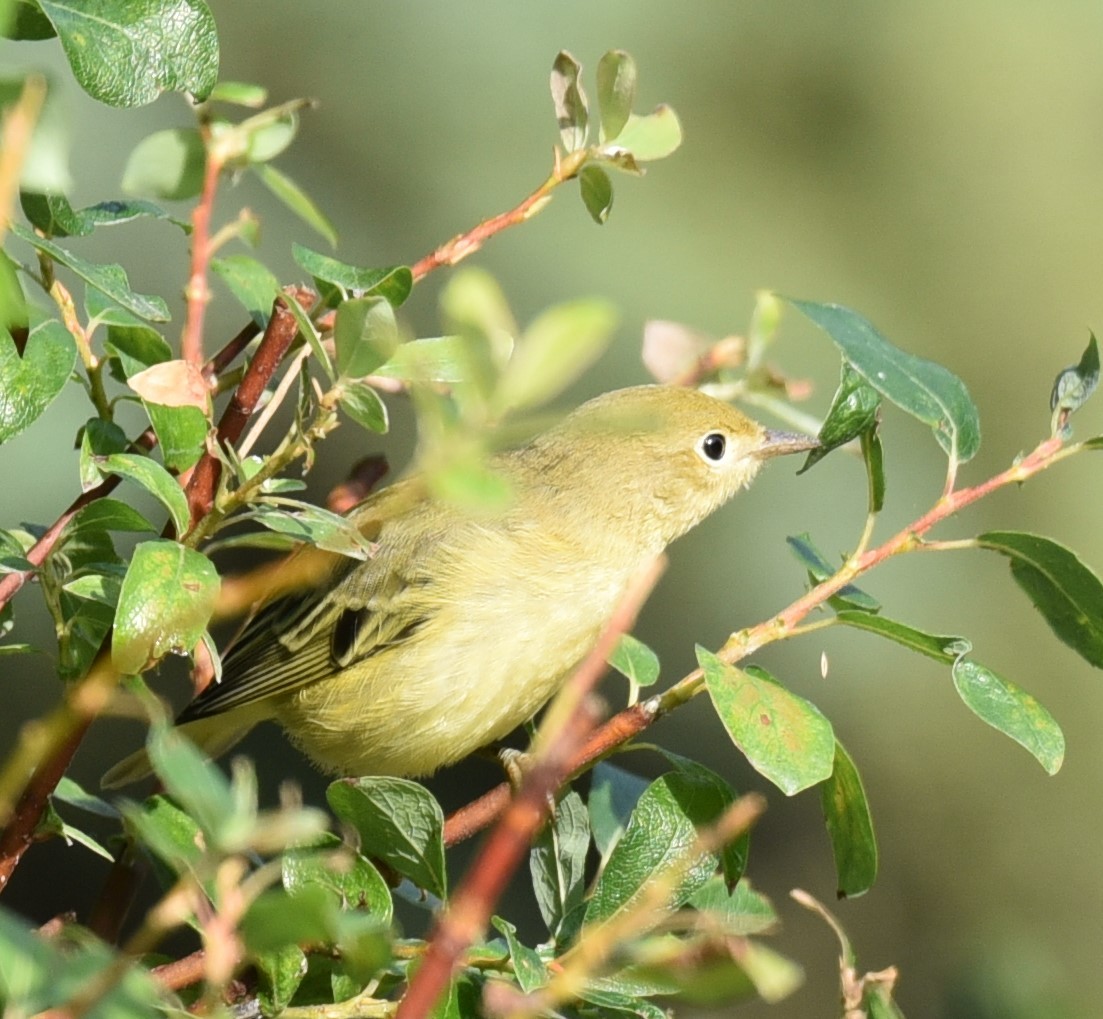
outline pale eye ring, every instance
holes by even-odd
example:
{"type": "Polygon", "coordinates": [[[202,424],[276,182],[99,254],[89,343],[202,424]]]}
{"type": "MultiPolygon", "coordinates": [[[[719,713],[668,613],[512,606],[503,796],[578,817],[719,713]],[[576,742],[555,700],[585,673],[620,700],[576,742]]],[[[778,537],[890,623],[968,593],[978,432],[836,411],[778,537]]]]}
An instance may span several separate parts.
{"type": "Polygon", "coordinates": [[[709,462],[718,463],[723,460],[727,447],[727,441],[725,435],[720,432],[710,432],[699,441],[699,450],[704,459],[709,462]]]}

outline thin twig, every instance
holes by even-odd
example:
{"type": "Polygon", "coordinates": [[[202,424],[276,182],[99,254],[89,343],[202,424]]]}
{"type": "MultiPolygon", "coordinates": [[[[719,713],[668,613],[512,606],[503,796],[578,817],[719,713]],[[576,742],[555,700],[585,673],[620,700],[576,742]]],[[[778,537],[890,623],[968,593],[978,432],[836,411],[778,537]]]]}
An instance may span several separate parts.
{"type": "Polygon", "coordinates": [[[192,237],[190,275],[185,287],[186,315],[181,341],[181,353],[184,360],[199,369],[203,362],[203,326],[206,308],[210,300],[210,291],[207,278],[208,267],[211,254],[210,225],[217,188],[223,166],[220,146],[211,142],[209,127],[204,129],[206,155],[201,195],[192,212],[192,237]]]}

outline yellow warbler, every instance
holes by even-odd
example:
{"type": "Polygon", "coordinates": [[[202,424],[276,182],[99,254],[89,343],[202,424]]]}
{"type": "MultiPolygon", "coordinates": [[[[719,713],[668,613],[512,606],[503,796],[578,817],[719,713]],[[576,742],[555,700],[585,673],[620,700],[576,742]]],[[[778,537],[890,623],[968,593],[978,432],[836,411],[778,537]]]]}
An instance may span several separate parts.
{"type": "MultiPolygon", "coordinates": [[[[475,514],[429,497],[416,474],[372,496],[350,513],[351,519],[379,545],[377,555],[364,562],[344,560],[318,588],[280,599],[257,614],[225,656],[223,678],[189,705],[177,720],[186,735],[213,756],[225,751],[261,720],[276,719],[296,744],[324,770],[344,774],[426,775],[504,736],[539,710],[592,647],[636,572],[753,479],[765,458],[815,447],[815,439],[767,430],[727,404],[692,389],[644,385],[608,393],[582,406],[528,445],[493,456],[490,466],[508,481],[514,496],[504,511],[475,514]]],[[[105,776],[104,785],[121,785],[149,773],[148,762],[142,752],[120,763],[105,776]]]]}

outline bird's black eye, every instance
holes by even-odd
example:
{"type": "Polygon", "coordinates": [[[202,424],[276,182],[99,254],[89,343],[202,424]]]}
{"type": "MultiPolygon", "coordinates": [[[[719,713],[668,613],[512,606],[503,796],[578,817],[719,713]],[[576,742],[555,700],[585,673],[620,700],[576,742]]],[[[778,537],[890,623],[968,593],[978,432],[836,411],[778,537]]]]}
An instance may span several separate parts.
{"type": "Polygon", "coordinates": [[[706,459],[714,462],[718,462],[723,458],[726,448],[726,440],[724,435],[718,432],[706,434],[701,441],[701,451],[706,459]]]}

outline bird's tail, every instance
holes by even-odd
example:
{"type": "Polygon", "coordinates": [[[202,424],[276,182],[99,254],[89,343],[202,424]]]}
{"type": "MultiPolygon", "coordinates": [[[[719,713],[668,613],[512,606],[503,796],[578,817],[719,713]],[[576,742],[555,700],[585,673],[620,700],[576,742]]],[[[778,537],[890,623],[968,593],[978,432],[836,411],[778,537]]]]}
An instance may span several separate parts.
{"type": "MultiPolygon", "coordinates": [[[[257,723],[270,716],[270,711],[249,710],[249,706],[188,722],[178,727],[179,731],[211,758],[220,756],[241,740],[257,723]]],[[[147,750],[143,748],[123,759],[110,768],[101,779],[101,788],[112,789],[130,784],[153,774],[147,750]]]]}

